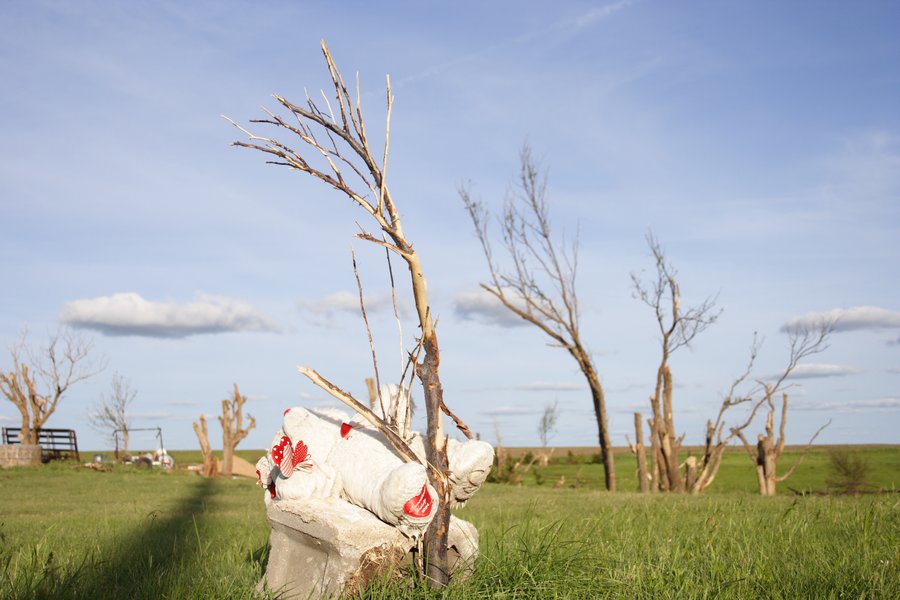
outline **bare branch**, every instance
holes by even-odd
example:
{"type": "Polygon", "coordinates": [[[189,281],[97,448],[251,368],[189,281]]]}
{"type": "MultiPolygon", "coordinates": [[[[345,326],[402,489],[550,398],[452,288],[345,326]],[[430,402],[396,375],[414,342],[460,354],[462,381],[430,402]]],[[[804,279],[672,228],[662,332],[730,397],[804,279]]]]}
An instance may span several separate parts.
{"type": "Polygon", "coordinates": [[[815,440],[822,431],[830,425],[832,421],[830,420],[819,428],[810,439],[802,452],[801,456],[795,464],[785,473],[777,478],[777,481],[782,482],[791,476],[794,472],[803,462],[808,452],[815,440]]]}

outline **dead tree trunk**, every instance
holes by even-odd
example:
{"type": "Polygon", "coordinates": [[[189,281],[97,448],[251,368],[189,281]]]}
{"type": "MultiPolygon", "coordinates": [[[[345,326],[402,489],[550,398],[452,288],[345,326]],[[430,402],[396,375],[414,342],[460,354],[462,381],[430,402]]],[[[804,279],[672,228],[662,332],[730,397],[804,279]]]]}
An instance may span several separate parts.
{"type": "Polygon", "coordinates": [[[777,492],[777,483],[784,481],[802,464],[810,447],[819,434],[829,425],[830,421],[818,429],[808,442],[797,462],[781,476],[777,472],[778,462],[784,449],[786,441],[786,428],[789,399],[788,394],[782,390],[786,381],[803,358],[822,352],[828,348],[828,338],[834,328],[835,320],[823,320],[816,325],[799,327],[787,330],[790,336],[790,353],[787,367],[775,381],[757,381],[763,392],[763,397],[755,404],[750,417],[744,427],[733,429],[731,433],[740,439],[750,458],[755,463],[759,493],[764,496],[774,496],[777,492]],[[755,447],[750,444],[742,431],[752,420],[757,412],[763,405],[767,408],[764,432],[759,434],[755,447]],[[778,392],[782,393],[778,430],[776,438],[775,425],[777,408],[773,398],[778,392]]]}
{"type": "Polygon", "coordinates": [[[763,496],[775,496],[777,492],[777,484],[789,478],[805,459],[807,453],[815,439],[829,425],[830,421],[817,430],[805,447],[798,461],[784,474],[778,475],[778,463],[785,446],[785,430],[789,398],[786,392],[782,394],[782,402],[779,428],[777,438],[774,428],[774,424],[776,409],[771,397],[775,386],[767,386],[765,396],[759,405],[765,404],[768,408],[764,433],[758,434],[757,443],[754,450],[740,431],[735,432],[742,442],[750,457],[755,463],[759,493],[763,496]]]}
{"type": "Polygon", "coordinates": [[[644,442],[643,429],[643,419],[640,412],[634,413],[635,443],[630,445],[632,451],[636,458],[637,466],[637,473],[639,485],[639,491],[647,494],[650,490],[650,475],[648,471],[644,442]]]}
{"type": "Polygon", "coordinates": [[[218,461],[214,455],[209,441],[207,423],[204,415],[200,414],[199,423],[193,422],[193,428],[199,440],[201,453],[203,457],[203,466],[201,472],[202,476],[208,478],[214,477],[218,475],[218,461]]]}
{"type": "Polygon", "coordinates": [[[243,421],[243,406],[247,398],[240,394],[238,386],[235,382],[231,398],[222,400],[222,415],[218,418],[223,431],[223,459],[222,474],[226,476],[232,475],[234,450],[255,426],[255,418],[248,414],[249,423],[246,428],[242,427],[243,421]]]}

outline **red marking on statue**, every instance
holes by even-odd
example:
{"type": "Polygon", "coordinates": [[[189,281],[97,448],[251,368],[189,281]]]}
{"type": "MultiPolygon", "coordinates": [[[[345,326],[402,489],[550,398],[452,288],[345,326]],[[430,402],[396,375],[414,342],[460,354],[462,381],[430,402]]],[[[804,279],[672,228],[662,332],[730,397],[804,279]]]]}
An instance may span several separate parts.
{"type": "Polygon", "coordinates": [[[268,486],[268,490],[272,499],[276,499],[276,493],[275,484],[274,480],[270,482],[268,486]]]}
{"type": "Polygon", "coordinates": [[[290,412],[291,408],[289,408],[284,411],[283,416],[285,416],[290,412]]]}
{"type": "Polygon", "coordinates": [[[301,440],[299,440],[296,447],[294,448],[292,464],[292,469],[303,468],[308,470],[312,467],[311,458],[306,444],[301,440]]]}
{"type": "Polygon", "coordinates": [[[290,440],[287,436],[282,436],[280,440],[272,447],[272,456],[273,460],[276,464],[284,477],[289,477],[293,471],[293,449],[290,440]]]}
{"type": "Polygon", "coordinates": [[[351,425],[347,423],[343,423],[341,424],[340,433],[342,438],[347,438],[347,437],[352,430],[353,429],[352,425],[351,425]]]}
{"type": "Polygon", "coordinates": [[[258,469],[254,472],[256,472],[257,478],[258,479],[257,484],[261,486],[263,486],[261,478],[261,474],[259,470],[258,469]]]}
{"type": "Polygon", "coordinates": [[[428,491],[427,484],[423,486],[420,494],[407,501],[403,508],[403,512],[412,517],[417,518],[426,517],[431,511],[433,503],[432,499],[428,491]]]}

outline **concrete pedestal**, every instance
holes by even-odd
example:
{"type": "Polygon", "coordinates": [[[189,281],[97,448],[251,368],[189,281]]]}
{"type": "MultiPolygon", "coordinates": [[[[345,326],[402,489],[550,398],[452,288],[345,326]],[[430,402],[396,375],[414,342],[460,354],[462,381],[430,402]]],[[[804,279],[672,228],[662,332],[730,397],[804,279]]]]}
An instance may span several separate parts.
{"type": "MultiPolygon", "coordinates": [[[[269,590],[281,599],[314,599],[356,595],[359,590],[375,579],[383,577],[400,577],[400,566],[416,543],[371,513],[339,498],[271,502],[267,508],[267,516],[272,527],[269,558],[266,572],[258,586],[259,591],[269,590]]],[[[471,575],[478,552],[478,532],[471,523],[451,517],[448,539],[448,555],[453,576],[458,581],[471,575]]]]}
{"type": "Polygon", "coordinates": [[[374,517],[370,512],[338,499],[311,499],[300,502],[296,501],[274,502],[267,507],[267,516],[272,526],[269,560],[265,576],[259,585],[275,593],[280,598],[289,599],[326,598],[349,594],[376,578],[396,572],[397,568],[414,543],[395,528],[374,517]]]}
{"type": "Polygon", "coordinates": [[[0,467],[6,467],[36,465],[41,465],[42,449],[40,445],[34,444],[11,444],[9,445],[0,445],[0,467]]]}

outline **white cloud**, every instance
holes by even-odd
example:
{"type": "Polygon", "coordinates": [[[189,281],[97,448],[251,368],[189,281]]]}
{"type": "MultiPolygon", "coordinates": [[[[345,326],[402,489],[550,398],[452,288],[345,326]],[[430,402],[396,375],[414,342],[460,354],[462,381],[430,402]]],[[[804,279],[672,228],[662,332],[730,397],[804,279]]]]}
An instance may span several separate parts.
{"type": "Polygon", "coordinates": [[[789,376],[790,379],[807,379],[818,378],[839,377],[861,373],[860,369],[841,365],[809,363],[799,365],[793,370],[789,376]]]}
{"type": "MultiPolygon", "coordinates": [[[[299,302],[300,309],[314,315],[331,318],[340,313],[348,313],[361,316],[358,292],[339,291],[319,300],[303,300],[299,302]]],[[[373,294],[364,294],[365,309],[368,314],[386,311],[393,312],[393,301],[390,289],[373,294]]],[[[398,297],[398,309],[401,315],[408,314],[407,305],[398,297]]]]}
{"type": "Polygon", "coordinates": [[[884,397],[882,398],[841,402],[834,402],[818,403],[807,401],[790,406],[789,410],[794,409],[800,411],[821,411],[844,412],[881,412],[896,411],[900,410],[900,397],[884,397]]]}
{"type": "Polygon", "coordinates": [[[19,419],[17,418],[9,417],[4,415],[0,415],[0,422],[7,422],[19,421],[19,419]]]}
{"type": "Polygon", "coordinates": [[[527,325],[525,321],[510,311],[494,296],[482,289],[475,291],[459,293],[454,302],[455,314],[465,320],[473,320],[504,327],[515,327],[527,325]]]}
{"type": "Polygon", "coordinates": [[[550,391],[559,392],[582,391],[587,389],[586,384],[577,383],[555,382],[548,382],[539,381],[529,383],[514,385],[477,388],[469,388],[466,390],[472,392],[495,391],[511,391],[534,392],[543,392],[550,391]]]}
{"type": "Polygon", "coordinates": [[[166,405],[175,406],[193,407],[200,405],[199,401],[189,400],[176,400],[172,401],[165,402],[166,405]]]}
{"type": "Polygon", "coordinates": [[[510,406],[502,406],[493,408],[479,412],[480,414],[492,416],[520,416],[538,414],[540,410],[528,407],[510,406]]]}
{"type": "Polygon", "coordinates": [[[246,302],[222,297],[199,294],[195,301],[182,304],[157,302],[146,300],[136,293],[118,293],[109,296],[71,301],[65,304],[60,315],[62,321],[74,327],[95,330],[105,335],[116,336],[139,336],[165,338],[184,338],[192,335],[241,331],[278,331],[277,327],[256,309],[246,302]]]}
{"type": "Polygon", "coordinates": [[[170,412],[151,411],[147,412],[137,412],[129,413],[129,417],[133,419],[151,420],[166,420],[172,418],[173,414],[170,412]]]}
{"type": "Polygon", "coordinates": [[[806,328],[814,328],[824,323],[835,321],[834,331],[868,330],[900,328],[900,311],[870,306],[862,306],[843,309],[838,308],[827,311],[813,312],[791,318],[780,328],[784,332],[791,332],[806,328]]]}

